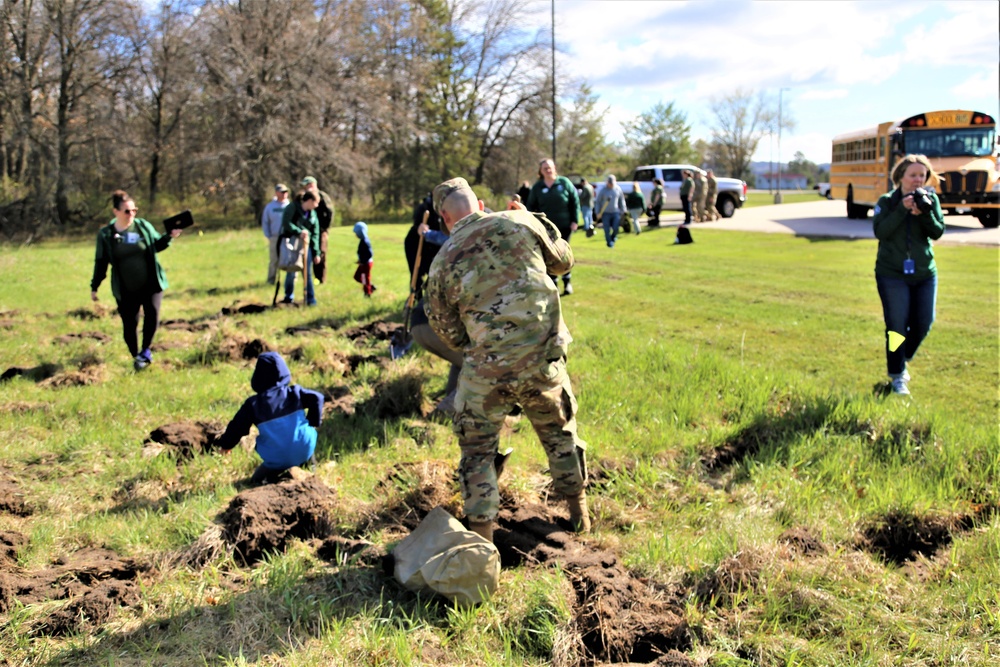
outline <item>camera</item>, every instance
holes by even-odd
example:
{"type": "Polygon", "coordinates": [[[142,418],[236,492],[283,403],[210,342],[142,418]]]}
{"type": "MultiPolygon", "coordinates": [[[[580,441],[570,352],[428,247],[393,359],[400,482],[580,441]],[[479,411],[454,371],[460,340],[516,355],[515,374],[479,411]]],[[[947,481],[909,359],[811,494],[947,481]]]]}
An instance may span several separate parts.
{"type": "Polygon", "coordinates": [[[933,202],[926,190],[922,188],[917,188],[912,194],[913,201],[917,208],[923,213],[929,213],[933,208],[933,202]]]}

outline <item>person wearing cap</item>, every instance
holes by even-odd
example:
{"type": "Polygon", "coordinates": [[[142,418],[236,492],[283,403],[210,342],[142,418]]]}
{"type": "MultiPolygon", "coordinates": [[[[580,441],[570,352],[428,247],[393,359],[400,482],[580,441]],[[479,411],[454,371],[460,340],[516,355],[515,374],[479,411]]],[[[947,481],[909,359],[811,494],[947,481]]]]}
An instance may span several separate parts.
{"type": "Polygon", "coordinates": [[[577,436],[577,405],[566,368],[567,347],[572,339],[562,317],[559,291],[548,275],[565,275],[574,264],[573,252],[558,228],[543,215],[531,213],[512,201],[510,210],[487,214],[466,180],[458,177],[435,187],[432,200],[451,235],[432,263],[426,293],[429,324],[446,345],[464,354],[455,403],[454,428],[461,450],[459,476],[469,528],[491,541],[499,506],[496,464],[500,427],[516,405],[531,422],[546,453],[555,491],[567,497],[573,528],[585,533],[590,526],[584,489],[586,480],[585,443],[577,436]]]}
{"type": "Polygon", "coordinates": [[[333,201],[329,194],[319,189],[317,179],[311,176],[306,176],[300,184],[304,191],[312,192],[318,196],[318,204],[315,210],[318,221],[320,233],[318,245],[319,249],[318,254],[319,260],[314,267],[314,277],[321,285],[325,280],[329,229],[334,218],[335,212],[333,201]]]}
{"type": "Polygon", "coordinates": [[[614,175],[609,175],[604,186],[598,194],[595,204],[597,211],[597,218],[601,223],[605,234],[606,246],[612,249],[615,245],[621,220],[625,213],[626,209],[625,197],[614,175]]]}
{"type": "Polygon", "coordinates": [[[261,221],[264,236],[268,240],[269,250],[269,261],[267,277],[267,284],[273,285],[278,276],[279,249],[284,211],[289,202],[289,189],[283,184],[279,183],[275,187],[275,198],[265,206],[262,214],[261,221]]]}
{"type": "MultiPolygon", "coordinates": [[[[543,213],[560,231],[561,238],[568,243],[573,232],[577,227],[580,216],[580,206],[576,188],[568,178],[557,174],[553,159],[547,158],[539,162],[539,178],[530,190],[527,200],[523,201],[528,211],[543,213]]],[[[573,292],[570,271],[563,274],[564,294],[570,296],[573,292]]],[[[550,276],[554,280],[555,276],[550,276]]]]}
{"type": "MultiPolygon", "coordinates": [[[[287,237],[301,236],[307,248],[304,276],[305,283],[304,290],[305,303],[308,307],[317,305],[313,281],[313,268],[319,261],[319,225],[315,210],[319,201],[319,196],[311,191],[305,191],[296,197],[296,201],[285,209],[283,217],[282,236],[287,237]]],[[[294,299],[295,272],[288,272],[285,279],[283,304],[292,304],[294,299]]]]}

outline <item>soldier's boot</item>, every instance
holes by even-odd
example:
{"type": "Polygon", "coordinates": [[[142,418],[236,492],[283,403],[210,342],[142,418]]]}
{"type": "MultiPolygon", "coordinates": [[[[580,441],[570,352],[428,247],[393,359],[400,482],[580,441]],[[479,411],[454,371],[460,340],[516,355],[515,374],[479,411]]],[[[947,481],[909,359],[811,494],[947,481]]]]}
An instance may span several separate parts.
{"type": "Polygon", "coordinates": [[[469,523],[469,527],[470,531],[475,532],[488,541],[492,543],[493,541],[493,522],[474,522],[470,520],[469,523]]]}
{"type": "Polygon", "coordinates": [[[588,533],[591,529],[586,495],[585,491],[581,491],[579,494],[567,496],[567,500],[570,517],[570,521],[575,531],[579,533],[588,533]]]}

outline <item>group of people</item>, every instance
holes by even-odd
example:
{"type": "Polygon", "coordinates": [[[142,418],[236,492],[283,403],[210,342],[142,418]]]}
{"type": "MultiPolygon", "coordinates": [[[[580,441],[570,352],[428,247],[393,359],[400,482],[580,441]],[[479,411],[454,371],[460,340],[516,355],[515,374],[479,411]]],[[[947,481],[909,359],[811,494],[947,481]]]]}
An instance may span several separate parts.
{"type": "MultiPolygon", "coordinates": [[[[566,367],[570,334],[563,319],[557,277],[563,276],[564,294],[573,293],[569,277],[575,259],[568,241],[579,220],[581,203],[571,182],[558,174],[551,159],[540,163],[540,179],[528,192],[526,204],[511,200],[506,211],[488,212],[465,179],[457,178],[440,183],[417,208],[404,248],[419,291],[411,329],[417,343],[451,363],[446,394],[460,448],[459,480],[470,529],[491,541],[499,506],[498,471],[500,429],[508,415],[522,411],[536,431],[547,456],[554,489],[566,497],[573,527],[582,532],[590,529],[586,492],[585,443],[577,433],[577,404],[566,367]]],[[[908,365],[930,329],[935,315],[937,276],[932,244],[945,230],[941,205],[933,191],[921,189],[938,181],[928,160],[922,155],[907,155],[891,172],[895,188],[878,199],[873,224],[879,244],[874,274],[885,317],[885,351],[892,392],[908,395],[908,365]]],[[[137,371],[153,361],[149,349],[156,327],[166,278],[156,257],[181,231],[160,236],[148,222],[138,217],[134,200],[121,190],[112,195],[115,218],[99,231],[91,289],[94,301],[109,266],[126,340],[137,371]],[[146,311],[141,348],[136,335],[139,309],[146,311]]],[[[292,384],[289,369],[277,352],[260,355],[250,383],[256,394],[244,402],[217,443],[226,452],[257,425],[257,451],[262,460],[251,481],[267,481],[293,467],[312,464],[323,407],[322,394],[292,384]]],[[[318,266],[322,247],[312,242],[322,235],[314,214],[323,196],[308,189],[316,180],[307,178],[290,214],[282,212],[282,230],[310,234],[309,265],[318,266]]],[[[594,200],[610,247],[627,202],[612,176],[594,200]]],[[[359,251],[359,263],[372,261],[364,222],[354,229],[367,251],[359,251]]],[[[275,201],[287,198],[288,188],[277,186],[275,201]]],[[[358,268],[361,283],[370,286],[370,273],[358,268]]],[[[278,276],[269,269],[269,282],[278,276]]]]}
{"type": "Polygon", "coordinates": [[[719,214],[715,204],[717,189],[717,182],[712,169],[708,169],[704,175],[699,171],[683,170],[682,174],[683,178],[680,190],[680,197],[684,214],[684,224],[688,225],[692,222],[708,222],[719,219],[719,214]]]}

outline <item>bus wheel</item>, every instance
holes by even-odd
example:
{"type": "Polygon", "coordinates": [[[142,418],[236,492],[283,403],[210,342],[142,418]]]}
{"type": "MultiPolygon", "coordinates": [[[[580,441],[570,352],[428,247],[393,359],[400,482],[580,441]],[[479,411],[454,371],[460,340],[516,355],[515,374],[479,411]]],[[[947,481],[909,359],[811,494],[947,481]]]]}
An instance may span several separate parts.
{"type": "Polygon", "coordinates": [[[978,212],[976,214],[980,222],[984,228],[997,228],[1000,221],[1000,210],[994,209],[989,209],[978,212]]]}

